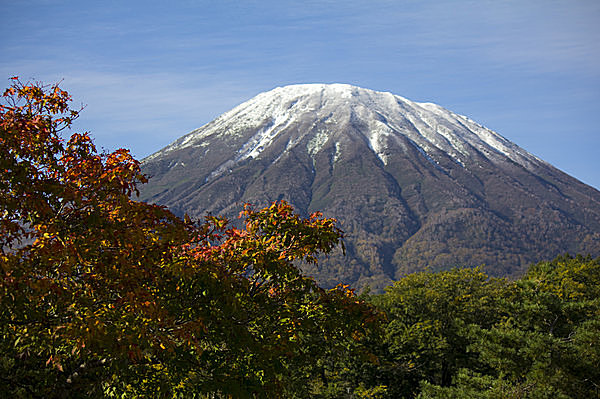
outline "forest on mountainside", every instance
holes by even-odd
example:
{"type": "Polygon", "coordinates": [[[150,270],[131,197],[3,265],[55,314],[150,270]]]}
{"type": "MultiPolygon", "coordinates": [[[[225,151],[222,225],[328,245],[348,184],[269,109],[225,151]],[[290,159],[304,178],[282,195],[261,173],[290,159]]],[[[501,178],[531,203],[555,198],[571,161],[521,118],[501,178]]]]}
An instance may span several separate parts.
{"type": "Polygon", "coordinates": [[[564,256],[531,266],[524,276],[516,280],[491,278],[478,268],[414,273],[400,279],[379,295],[357,294],[345,284],[326,290],[300,272],[298,263],[312,263],[344,242],[336,221],[315,213],[304,219],[283,201],[262,209],[242,209],[243,228],[235,228],[224,218],[210,217],[203,221],[176,217],[167,208],[134,200],[138,185],[146,181],[138,162],[125,150],[99,154],[88,134],[64,134],[79,112],[70,108],[70,95],[58,87],[12,79],[0,106],[0,396],[20,398],[114,397],[125,398],[454,398],[589,398],[600,394],[600,258],[564,256]]]}

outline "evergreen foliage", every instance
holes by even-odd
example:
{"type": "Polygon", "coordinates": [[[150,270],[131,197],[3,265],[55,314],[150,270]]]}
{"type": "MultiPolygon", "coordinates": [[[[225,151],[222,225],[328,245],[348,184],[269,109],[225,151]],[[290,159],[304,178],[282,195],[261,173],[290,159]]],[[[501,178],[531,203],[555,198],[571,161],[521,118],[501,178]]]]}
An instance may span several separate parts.
{"type": "Polygon", "coordinates": [[[381,362],[371,373],[375,378],[369,381],[370,386],[387,385],[390,398],[590,398],[600,396],[600,294],[600,258],[564,255],[550,262],[542,262],[531,266],[525,276],[518,280],[492,279],[477,269],[458,269],[435,273],[425,272],[408,275],[387,289],[386,294],[371,297],[371,302],[385,311],[388,319],[384,326],[384,342],[377,346],[381,362]]]}

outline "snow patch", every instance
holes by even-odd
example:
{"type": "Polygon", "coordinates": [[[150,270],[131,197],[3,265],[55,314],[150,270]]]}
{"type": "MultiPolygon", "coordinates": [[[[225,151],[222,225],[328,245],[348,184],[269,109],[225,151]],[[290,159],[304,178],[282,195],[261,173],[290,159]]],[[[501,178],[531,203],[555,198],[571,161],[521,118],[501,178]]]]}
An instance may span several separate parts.
{"type": "Polygon", "coordinates": [[[439,163],[432,158],[425,149],[421,147],[417,144],[411,140],[410,141],[420,154],[424,157],[437,169],[445,173],[441,167],[440,167],[439,163]]]}
{"type": "Polygon", "coordinates": [[[264,129],[262,129],[247,142],[242,147],[238,152],[239,154],[236,160],[237,161],[243,160],[247,158],[257,158],[265,148],[269,146],[280,131],[286,128],[291,122],[289,118],[285,115],[277,115],[272,123],[272,125],[264,129]]]}
{"type": "Polygon", "coordinates": [[[337,163],[337,162],[340,158],[342,154],[341,149],[341,144],[338,142],[336,142],[335,145],[335,151],[333,157],[333,164],[337,163]]]}
{"type": "Polygon", "coordinates": [[[309,154],[313,157],[321,150],[329,138],[329,134],[327,130],[322,129],[317,131],[317,132],[308,142],[306,146],[309,154]]]}
{"type": "Polygon", "coordinates": [[[394,133],[390,127],[383,123],[377,120],[372,120],[369,126],[368,143],[369,147],[377,156],[385,166],[388,162],[388,155],[386,154],[386,150],[388,146],[388,137],[394,133]]]}

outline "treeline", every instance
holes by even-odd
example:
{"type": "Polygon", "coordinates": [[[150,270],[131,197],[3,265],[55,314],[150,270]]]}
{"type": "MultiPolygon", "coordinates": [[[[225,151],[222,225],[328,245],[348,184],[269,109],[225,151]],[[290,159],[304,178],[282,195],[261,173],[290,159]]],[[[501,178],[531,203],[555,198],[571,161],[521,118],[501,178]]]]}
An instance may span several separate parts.
{"type": "Polygon", "coordinates": [[[561,256],[550,262],[542,262],[530,267],[526,275],[516,281],[490,278],[480,270],[462,269],[433,273],[424,272],[408,275],[387,289],[384,294],[372,296],[367,299],[384,313],[379,329],[363,343],[374,357],[362,359],[352,358],[332,369],[326,384],[322,386],[321,397],[433,398],[591,398],[600,396],[600,260],[587,257],[561,256]],[[356,394],[344,396],[345,389],[356,394]]]}
{"type": "Polygon", "coordinates": [[[442,398],[539,398],[598,397],[600,380],[599,259],[563,257],[533,266],[521,280],[490,279],[478,269],[407,275],[380,295],[357,295],[346,285],[325,291],[299,271],[296,264],[315,261],[341,243],[342,234],[334,221],[315,214],[303,219],[284,201],[258,211],[248,206],[241,212],[245,228],[233,228],[224,218],[210,217],[205,222],[177,217],[163,207],[133,200],[138,184],[146,182],[138,162],[125,150],[98,154],[88,134],[62,135],[79,113],[69,107],[70,95],[58,87],[24,83],[13,77],[0,106],[0,397],[33,398],[442,398]]]}

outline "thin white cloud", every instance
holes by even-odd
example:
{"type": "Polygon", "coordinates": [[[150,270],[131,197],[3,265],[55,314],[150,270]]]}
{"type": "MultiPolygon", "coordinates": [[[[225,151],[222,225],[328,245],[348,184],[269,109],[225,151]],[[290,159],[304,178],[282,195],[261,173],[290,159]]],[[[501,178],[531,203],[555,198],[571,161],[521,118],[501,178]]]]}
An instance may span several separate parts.
{"type": "Polygon", "coordinates": [[[16,66],[12,68],[2,67],[0,73],[7,77],[12,76],[8,70],[21,71],[23,80],[33,79],[47,83],[62,82],[61,86],[72,94],[75,108],[84,103],[85,108],[74,126],[75,130],[91,131],[97,145],[112,150],[119,147],[130,148],[139,158],[147,155],[231,108],[233,104],[241,102],[257,93],[257,88],[246,88],[238,83],[222,81],[212,76],[197,76],[192,79],[187,75],[178,75],[167,73],[155,73],[123,74],[84,70],[73,70],[62,73],[48,71],[40,75],[33,75],[34,71],[24,66],[16,66]]]}

